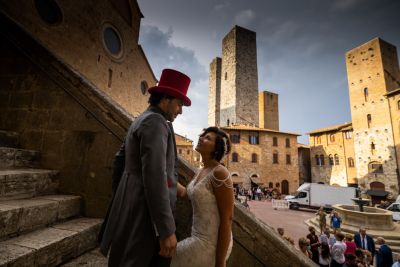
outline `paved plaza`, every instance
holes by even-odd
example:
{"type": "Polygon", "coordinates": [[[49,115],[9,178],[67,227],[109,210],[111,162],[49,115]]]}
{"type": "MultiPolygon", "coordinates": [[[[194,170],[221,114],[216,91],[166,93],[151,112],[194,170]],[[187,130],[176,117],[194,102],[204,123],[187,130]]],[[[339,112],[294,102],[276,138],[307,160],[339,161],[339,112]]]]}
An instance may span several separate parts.
{"type": "Polygon", "coordinates": [[[311,218],[315,216],[315,212],[297,210],[281,209],[276,210],[272,208],[272,203],[269,201],[248,201],[250,211],[254,213],[256,217],[274,228],[283,227],[286,235],[292,237],[297,247],[297,242],[300,237],[305,237],[308,233],[308,226],[303,222],[306,220],[311,218]]]}

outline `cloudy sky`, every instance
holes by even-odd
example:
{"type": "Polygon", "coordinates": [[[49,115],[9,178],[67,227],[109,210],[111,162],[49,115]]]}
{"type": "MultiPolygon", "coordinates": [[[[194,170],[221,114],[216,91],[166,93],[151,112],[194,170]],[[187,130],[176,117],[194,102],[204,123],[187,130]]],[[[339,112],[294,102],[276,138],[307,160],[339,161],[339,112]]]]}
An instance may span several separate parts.
{"type": "Polygon", "coordinates": [[[279,94],[280,130],[300,133],[299,142],[308,143],[306,132],[327,126],[351,121],[344,53],[378,36],[400,48],[400,1],[396,0],[248,0],[219,1],[215,0],[138,0],[143,16],[140,37],[140,41],[157,78],[159,78],[162,69],[168,67],[177,69],[189,75],[192,79],[189,96],[192,100],[192,107],[184,109],[184,113],[174,123],[176,132],[195,141],[202,128],[207,126],[208,73],[210,61],[215,57],[221,56],[221,40],[235,24],[257,32],[258,73],[259,90],[268,90],[279,94]]]}

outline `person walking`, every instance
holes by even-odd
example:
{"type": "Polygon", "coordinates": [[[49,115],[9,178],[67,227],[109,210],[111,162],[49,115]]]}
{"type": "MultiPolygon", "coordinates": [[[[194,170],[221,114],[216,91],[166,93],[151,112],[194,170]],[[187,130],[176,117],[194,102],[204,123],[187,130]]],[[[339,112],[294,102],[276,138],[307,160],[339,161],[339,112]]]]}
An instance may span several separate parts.
{"type": "Polygon", "coordinates": [[[317,213],[316,214],[318,218],[320,230],[320,234],[322,234],[323,233],[325,228],[326,228],[326,216],[327,214],[325,212],[323,207],[320,207],[317,213]]]}
{"type": "Polygon", "coordinates": [[[149,107],[132,122],[121,149],[124,160],[121,166],[123,173],[121,178],[116,184],[117,188],[105,224],[104,234],[101,238],[100,250],[103,255],[109,255],[108,266],[170,266],[171,257],[175,254],[177,243],[175,233],[176,228],[174,219],[175,205],[177,194],[177,176],[176,165],[177,157],[175,139],[172,123],[178,115],[182,114],[182,107],[191,105],[190,99],[186,96],[191,79],[183,73],[170,69],[163,69],[158,85],[150,88],[149,107]]]}
{"type": "Polygon", "coordinates": [[[380,246],[376,253],[376,259],[377,267],[391,267],[393,264],[393,257],[391,248],[387,245],[384,238],[380,237],[378,237],[376,241],[376,244],[380,246]]]}
{"type": "Polygon", "coordinates": [[[333,213],[330,220],[330,225],[333,230],[333,232],[335,235],[338,229],[340,230],[340,228],[342,220],[340,216],[338,215],[337,211],[333,211],[333,213]]]}

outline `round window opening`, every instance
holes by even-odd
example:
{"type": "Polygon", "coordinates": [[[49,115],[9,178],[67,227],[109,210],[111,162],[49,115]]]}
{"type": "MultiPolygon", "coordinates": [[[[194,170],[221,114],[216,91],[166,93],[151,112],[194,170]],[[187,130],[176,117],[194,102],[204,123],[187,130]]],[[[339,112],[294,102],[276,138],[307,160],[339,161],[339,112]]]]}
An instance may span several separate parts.
{"type": "Polygon", "coordinates": [[[120,56],[122,49],[122,42],[120,36],[116,30],[112,27],[108,26],[106,26],[104,30],[103,35],[104,43],[109,53],[116,57],[120,56]]]}
{"type": "Polygon", "coordinates": [[[61,22],[62,20],[62,13],[60,8],[57,3],[53,0],[36,0],[34,1],[35,7],[39,15],[46,23],[51,24],[57,24],[61,22]]]}
{"type": "Polygon", "coordinates": [[[141,84],[141,91],[143,95],[145,95],[148,89],[148,85],[146,81],[142,81],[141,84]]]}

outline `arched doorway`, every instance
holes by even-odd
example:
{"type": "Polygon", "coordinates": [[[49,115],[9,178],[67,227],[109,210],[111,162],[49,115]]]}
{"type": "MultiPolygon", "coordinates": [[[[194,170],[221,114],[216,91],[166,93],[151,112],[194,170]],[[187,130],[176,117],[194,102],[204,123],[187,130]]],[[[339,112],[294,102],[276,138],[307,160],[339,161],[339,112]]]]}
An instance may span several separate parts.
{"type": "Polygon", "coordinates": [[[283,180],[281,184],[281,193],[285,195],[288,195],[289,193],[289,182],[287,180],[283,180]]]}
{"type": "Polygon", "coordinates": [[[379,204],[380,204],[381,201],[385,201],[389,192],[385,191],[385,186],[383,183],[376,181],[370,183],[370,190],[366,190],[368,191],[366,192],[371,198],[372,205],[379,204]]]}

